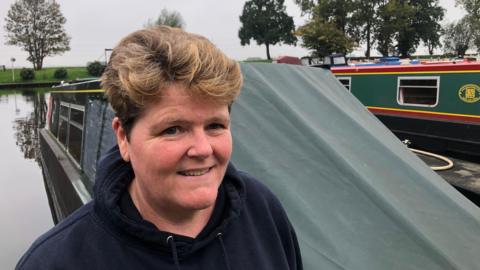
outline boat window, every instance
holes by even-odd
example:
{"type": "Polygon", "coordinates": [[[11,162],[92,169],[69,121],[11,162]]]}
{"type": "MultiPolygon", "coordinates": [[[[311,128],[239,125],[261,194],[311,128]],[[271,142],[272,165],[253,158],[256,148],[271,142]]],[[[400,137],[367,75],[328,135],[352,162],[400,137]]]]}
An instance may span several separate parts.
{"type": "Polygon", "coordinates": [[[71,111],[71,118],[70,116],[71,121],[83,126],[83,120],[84,114],[83,110],[77,108],[73,108],[72,106],[71,111]]]}
{"type": "Polygon", "coordinates": [[[351,91],[351,77],[337,77],[337,78],[342,85],[349,91],[351,91]]]}
{"type": "Polygon", "coordinates": [[[58,131],[59,117],[59,113],[58,104],[57,100],[52,98],[51,103],[52,108],[51,109],[51,116],[49,120],[48,121],[50,122],[49,126],[50,130],[55,137],[58,137],[58,131]]]}
{"type": "Polygon", "coordinates": [[[68,150],[69,152],[76,161],[79,162],[81,157],[82,134],[83,130],[77,127],[72,125],[71,125],[70,127],[68,140],[68,150]]]}
{"type": "Polygon", "coordinates": [[[60,109],[60,115],[64,117],[68,118],[68,113],[69,107],[68,109],[68,104],[62,103],[60,109]]]}
{"type": "Polygon", "coordinates": [[[346,65],[346,62],[345,57],[341,56],[343,57],[334,57],[333,60],[334,63],[332,64],[337,65],[346,65]]]}
{"type": "Polygon", "coordinates": [[[67,139],[67,131],[68,133],[67,121],[63,120],[65,119],[60,119],[60,121],[58,133],[58,140],[64,145],[66,145],[67,139]]]}
{"type": "Polygon", "coordinates": [[[431,107],[436,106],[438,102],[439,86],[439,77],[399,77],[398,80],[397,96],[397,100],[400,105],[423,106],[431,107]]]}
{"type": "Polygon", "coordinates": [[[58,131],[52,134],[58,134],[58,141],[62,144],[65,149],[77,163],[79,165],[81,160],[82,138],[83,133],[84,117],[85,107],[77,104],[61,101],[60,104],[60,112],[58,126],[58,131]]]}

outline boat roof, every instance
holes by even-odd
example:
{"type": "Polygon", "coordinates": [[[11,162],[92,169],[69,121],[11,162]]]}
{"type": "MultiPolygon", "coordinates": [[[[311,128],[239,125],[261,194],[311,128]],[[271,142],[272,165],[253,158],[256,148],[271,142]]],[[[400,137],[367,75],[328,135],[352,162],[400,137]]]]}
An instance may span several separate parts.
{"type": "Polygon", "coordinates": [[[243,63],[241,67],[244,75],[244,86],[240,96],[232,107],[232,133],[234,137],[233,163],[240,169],[250,172],[271,188],[282,202],[295,229],[300,243],[305,269],[358,269],[362,270],[407,269],[477,269],[480,264],[480,209],[451,186],[408,149],[326,70],[306,66],[243,63]]]}
{"type": "Polygon", "coordinates": [[[451,62],[447,63],[443,62],[439,63],[434,62],[430,63],[411,64],[397,65],[386,65],[364,66],[352,66],[332,67],[331,70],[334,74],[365,74],[388,73],[423,73],[427,72],[432,73],[444,73],[467,72],[480,72],[480,62],[470,62],[466,61],[464,62],[451,62]]]}

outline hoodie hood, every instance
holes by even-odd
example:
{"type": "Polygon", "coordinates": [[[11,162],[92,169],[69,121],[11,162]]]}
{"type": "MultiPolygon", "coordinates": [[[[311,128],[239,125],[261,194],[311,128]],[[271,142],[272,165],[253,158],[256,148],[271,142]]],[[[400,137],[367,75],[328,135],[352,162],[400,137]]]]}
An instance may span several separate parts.
{"type": "Polygon", "coordinates": [[[138,220],[125,215],[122,211],[120,205],[120,201],[134,177],[134,172],[129,162],[126,162],[122,159],[117,146],[109,150],[99,163],[94,190],[94,209],[99,221],[104,225],[120,239],[140,248],[144,249],[146,248],[169,257],[176,256],[180,259],[186,257],[217,239],[220,241],[225,230],[231,222],[239,216],[244,205],[245,193],[245,187],[233,165],[229,164],[225,175],[219,190],[219,196],[225,196],[225,208],[221,217],[221,221],[217,223],[215,227],[207,232],[201,231],[197,238],[191,238],[159,230],[151,223],[145,220],[138,220]]]}

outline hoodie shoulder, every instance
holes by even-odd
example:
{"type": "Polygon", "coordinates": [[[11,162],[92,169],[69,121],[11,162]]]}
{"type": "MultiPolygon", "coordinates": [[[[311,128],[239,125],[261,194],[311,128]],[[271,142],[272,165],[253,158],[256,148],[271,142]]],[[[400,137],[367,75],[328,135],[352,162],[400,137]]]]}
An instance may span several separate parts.
{"type": "Polygon", "coordinates": [[[49,264],[53,262],[57,259],[62,259],[62,251],[66,251],[67,249],[66,245],[71,245],[76,241],[82,241],[83,237],[81,233],[79,234],[85,227],[85,223],[90,223],[90,214],[92,211],[92,202],[91,202],[81,207],[57,225],[38,238],[21,258],[17,264],[16,269],[50,269],[55,267],[49,264]]]}

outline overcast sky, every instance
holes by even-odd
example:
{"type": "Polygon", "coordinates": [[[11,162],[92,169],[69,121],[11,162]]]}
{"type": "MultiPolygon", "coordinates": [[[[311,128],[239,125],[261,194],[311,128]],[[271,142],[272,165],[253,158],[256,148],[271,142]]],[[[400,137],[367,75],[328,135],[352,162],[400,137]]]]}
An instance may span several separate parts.
{"type": "MultiPolygon", "coordinates": [[[[186,21],[186,31],[200,34],[208,38],[229,56],[238,60],[243,60],[249,57],[266,57],[265,46],[257,46],[256,42],[252,40],[250,45],[241,47],[238,35],[240,24],[239,19],[245,0],[103,0],[57,0],[61,7],[61,11],[67,20],[65,27],[68,34],[71,38],[70,51],[58,56],[45,58],[44,66],[84,66],[87,62],[95,60],[104,60],[104,48],[112,48],[122,37],[135,30],[142,28],[149,18],[153,19],[158,17],[162,8],[178,11],[186,21]]],[[[10,57],[16,58],[15,67],[31,67],[30,63],[26,61],[27,54],[17,47],[5,45],[5,17],[11,5],[16,0],[0,0],[0,65],[6,65],[10,68],[10,57]]],[[[309,53],[297,43],[297,47],[280,45],[271,47],[271,56],[291,55],[301,57],[309,53]]],[[[440,5],[447,9],[446,20],[451,22],[460,18],[465,13],[454,5],[454,0],[440,0],[440,5]]],[[[294,17],[295,25],[298,26],[304,24],[305,18],[301,16],[299,8],[290,0],[285,0],[288,14],[294,17]]]]}

